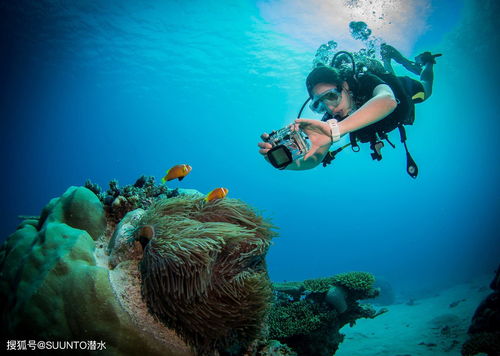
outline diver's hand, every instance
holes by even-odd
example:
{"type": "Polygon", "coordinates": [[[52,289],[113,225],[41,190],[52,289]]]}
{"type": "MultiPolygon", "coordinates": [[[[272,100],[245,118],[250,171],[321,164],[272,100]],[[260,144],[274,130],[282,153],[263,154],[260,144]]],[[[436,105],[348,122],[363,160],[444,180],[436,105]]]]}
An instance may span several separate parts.
{"type": "Polygon", "coordinates": [[[267,153],[272,147],[271,143],[265,142],[269,137],[269,134],[265,133],[264,132],[261,136],[261,138],[263,141],[258,143],[258,145],[260,148],[259,153],[264,156],[266,156],[267,153]]]}
{"type": "Polygon", "coordinates": [[[296,119],[293,125],[293,130],[302,130],[308,137],[311,143],[311,147],[310,149],[304,158],[306,159],[317,153],[318,150],[323,151],[327,150],[332,144],[331,129],[329,124],[318,120],[308,119],[296,119]]]}

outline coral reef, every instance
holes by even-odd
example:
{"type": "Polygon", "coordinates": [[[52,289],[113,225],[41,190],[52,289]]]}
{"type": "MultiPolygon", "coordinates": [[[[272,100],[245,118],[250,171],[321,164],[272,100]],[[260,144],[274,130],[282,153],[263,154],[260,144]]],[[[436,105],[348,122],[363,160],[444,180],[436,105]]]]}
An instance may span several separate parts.
{"type": "Polygon", "coordinates": [[[132,260],[138,260],[142,257],[143,251],[143,247],[137,244],[132,243],[136,231],[137,225],[145,212],[143,209],[136,209],[126,214],[124,218],[116,225],[115,229],[106,249],[106,254],[109,255],[109,266],[112,270],[122,262],[132,260]]]}
{"type": "Polygon", "coordinates": [[[274,293],[274,303],[268,319],[269,339],[275,339],[288,346],[299,355],[333,355],[344,338],[338,331],[346,324],[354,325],[357,318],[373,318],[380,314],[367,305],[360,305],[356,300],[376,297],[379,291],[372,288],[374,278],[371,274],[362,272],[352,272],[325,278],[321,278],[299,282],[282,283],[273,285],[274,293]]]}
{"type": "Polygon", "coordinates": [[[462,347],[462,355],[467,356],[481,354],[485,354],[489,356],[500,356],[500,333],[480,332],[481,333],[472,334],[462,347]]]}
{"type": "Polygon", "coordinates": [[[483,352],[489,356],[500,356],[500,266],[496,269],[496,274],[489,286],[494,291],[486,297],[477,308],[473,316],[471,324],[468,331],[469,338],[464,344],[462,348],[462,356],[472,356],[483,352]]]}
{"type": "Polygon", "coordinates": [[[156,185],[154,176],[142,176],[133,184],[120,187],[117,180],[111,180],[109,183],[109,189],[104,193],[98,184],[93,183],[89,180],[86,181],[84,186],[95,194],[103,204],[108,220],[112,222],[117,223],[129,212],[138,208],[145,209],[151,205],[157,199],[174,197],[179,195],[179,189],[168,189],[166,185],[156,185]]]}
{"type": "MultiPolygon", "coordinates": [[[[205,201],[202,194],[192,190],[169,190],[164,186],[154,186],[154,180],[144,177],[131,186],[119,188],[116,181],[111,181],[109,190],[104,195],[98,186],[88,181],[86,187],[72,187],[59,198],[52,199],[40,215],[23,221],[0,249],[0,300],[2,304],[2,336],[7,337],[64,340],[92,339],[105,341],[108,352],[120,354],[192,355],[239,354],[265,345],[255,341],[263,335],[263,325],[272,295],[264,258],[274,233],[270,224],[243,202],[228,198],[210,202],[205,201]],[[116,210],[117,200],[121,207],[116,210]]],[[[287,352],[285,346],[272,349],[287,352]]]]}
{"type": "Polygon", "coordinates": [[[341,287],[349,291],[349,294],[355,299],[373,298],[377,296],[380,290],[373,288],[375,282],[375,278],[372,274],[365,272],[348,272],[325,278],[321,278],[310,280],[304,280],[304,287],[309,290],[319,293],[326,292],[333,286],[341,287]]]}
{"type": "Polygon", "coordinates": [[[286,345],[281,344],[279,341],[275,340],[270,340],[260,351],[259,355],[274,356],[278,356],[282,355],[285,356],[297,356],[297,353],[292,350],[286,345]]]}
{"type": "Polygon", "coordinates": [[[327,278],[271,285],[264,260],[275,233],[272,225],[244,202],[227,198],[207,202],[201,193],[194,190],[171,189],[155,185],[154,178],[142,176],[134,184],[120,188],[117,181],[111,181],[106,193],[88,180],[84,187],[70,187],[61,197],[52,199],[43,209],[39,217],[27,217],[0,248],[0,291],[2,334],[3,338],[69,341],[81,339],[103,341],[109,354],[187,355],[332,355],[344,337],[338,332],[345,323],[353,325],[358,318],[372,318],[379,315],[368,306],[359,304],[357,300],[376,296],[372,276],[362,272],[353,272],[327,278]]]}
{"type": "Polygon", "coordinates": [[[342,313],[346,311],[348,307],[347,304],[347,293],[344,287],[338,286],[332,286],[327,292],[325,297],[325,301],[333,307],[338,313],[342,313]]]}
{"type": "Polygon", "coordinates": [[[38,222],[37,229],[41,231],[44,225],[56,221],[63,223],[74,228],[87,231],[91,237],[95,240],[104,233],[106,222],[105,216],[103,212],[101,203],[96,198],[96,196],[86,189],[74,187],[70,187],[61,198],[54,198],[49,203],[42,211],[38,222]]]}
{"type": "Polygon", "coordinates": [[[332,284],[343,287],[355,294],[354,298],[359,299],[369,298],[373,297],[372,293],[375,280],[375,278],[372,274],[365,272],[350,272],[337,275],[332,278],[332,284]]]}
{"type": "Polygon", "coordinates": [[[99,264],[99,253],[103,253],[105,225],[103,206],[92,192],[82,187],[71,187],[59,198],[52,199],[44,209],[39,220],[30,220],[23,222],[15,233],[10,236],[0,250],[0,300],[2,307],[2,336],[17,339],[56,340],[104,340],[108,352],[118,354],[139,354],[190,355],[189,349],[173,332],[164,334],[164,342],[152,341],[150,335],[135,327],[129,315],[122,310],[110,284],[108,267],[99,264]]]}

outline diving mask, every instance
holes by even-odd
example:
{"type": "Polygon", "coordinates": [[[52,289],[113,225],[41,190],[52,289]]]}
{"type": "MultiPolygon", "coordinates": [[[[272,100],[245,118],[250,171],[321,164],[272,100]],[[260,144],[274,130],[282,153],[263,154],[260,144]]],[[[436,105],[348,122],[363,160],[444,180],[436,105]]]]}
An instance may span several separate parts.
{"type": "Polygon", "coordinates": [[[317,113],[323,113],[327,111],[327,104],[335,107],[339,105],[342,98],[342,93],[335,88],[332,88],[318,95],[314,96],[310,105],[309,106],[311,110],[317,113]]]}

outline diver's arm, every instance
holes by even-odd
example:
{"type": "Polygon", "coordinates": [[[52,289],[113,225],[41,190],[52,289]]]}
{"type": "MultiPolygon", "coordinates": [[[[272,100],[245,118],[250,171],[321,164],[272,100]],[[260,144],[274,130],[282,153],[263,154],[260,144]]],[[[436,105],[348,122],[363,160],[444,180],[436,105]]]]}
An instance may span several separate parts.
{"type": "Polygon", "coordinates": [[[339,123],[338,124],[341,136],[372,124],[384,118],[394,111],[397,105],[397,103],[392,90],[387,84],[378,84],[373,91],[373,97],[369,100],[353,113],[339,123]]]}

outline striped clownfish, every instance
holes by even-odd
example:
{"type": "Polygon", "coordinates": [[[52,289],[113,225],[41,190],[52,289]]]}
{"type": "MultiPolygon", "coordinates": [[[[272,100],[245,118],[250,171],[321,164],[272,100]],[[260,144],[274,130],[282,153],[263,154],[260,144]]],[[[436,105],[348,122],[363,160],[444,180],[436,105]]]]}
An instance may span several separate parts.
{"type": "Polygon", "coordinates": [[[181,165],[176,165],[170,168],[162,179],[162,183],[164,183],[171,180],[177,179],[180,181],[182,181],[184,177],[188,175],[192,169],[192,167],[186,164],[179,164],[181,165]]]}
{"type": "Polygon", "coordinates": [[[229,190],[226,188],[217,188],[208,193],[206,197],[205,196],[205,201],[208,202],[223,198],[227,195],[229,190]]]}

